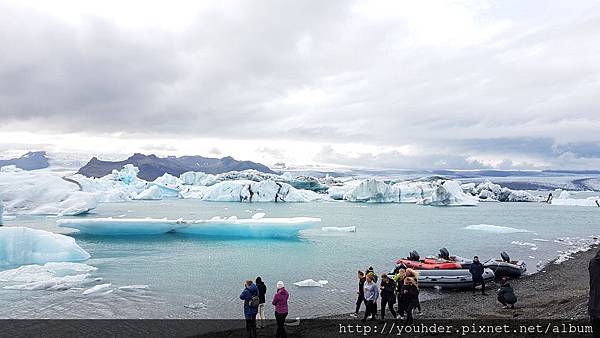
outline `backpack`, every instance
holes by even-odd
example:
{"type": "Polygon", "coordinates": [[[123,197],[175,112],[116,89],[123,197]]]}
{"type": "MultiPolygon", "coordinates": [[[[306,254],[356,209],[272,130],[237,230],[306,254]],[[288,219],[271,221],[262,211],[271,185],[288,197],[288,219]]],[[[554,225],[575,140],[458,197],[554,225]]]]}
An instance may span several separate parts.
{"type": "Polygon", "coordinates": [[[253,308],[258,308],[260,303],[260,299],[257,291],[257,294],[252,296],[249,302],[249,306],[253,308]]]}

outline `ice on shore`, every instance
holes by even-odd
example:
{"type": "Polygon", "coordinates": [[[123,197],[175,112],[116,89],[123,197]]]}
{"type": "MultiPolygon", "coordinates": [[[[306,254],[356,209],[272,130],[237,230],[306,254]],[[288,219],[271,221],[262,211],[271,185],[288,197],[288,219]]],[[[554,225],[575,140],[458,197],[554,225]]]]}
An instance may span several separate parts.
{"type": "Polygon", "coordinates": [[[61,219],[56,221],[59,227],[65,227],[77,229],[84,233],[96,235],[150,235],[161,234],[173,231],[180,228],[187,227],[187,223],[181,219],[177,220],[142,218],[130,218],[132,219],[121,218],[115,219],[110,217],[108,218],[93,218],[61,219]]]}
{"type": "Polygon", "coordinates": [[[80,191],[76,183],[67,181],[56,175],[50,173],[42,172],[26,171],[15,168],[6,169],[6,167],[2,167],[2,172],[0,172],[0,196],[5,209],[11,213],[41,215],[77,215],[86,213],[96,207],[96,200],[94,195],[80,191]]]}
{"type": "Polygon", "coordinates": [[[60,262],[52,262],[42,265],[26,265],[10,270],[0,271],[0,282],[10,284],[2,287],[8,289],[28,291],[42,290],[55,291],[61,291],[85,284],[87,282],[91,272],[98,270],[94,267],[82,263],[60,262]]]}
{"type": "Polygon", "coordinates": [[[485,224],[478,224],[474,225],[469,225],[465,227],[465,229],[470,230],[484,231],[488,232],[501,234],[514,233],[530,233],[531,231],[524,229],[514,228],[512,227],[500,226],[485,224]]]}
{"type": "Polygon", "coordinates": [[[241,219],[234,216],[227,218],[215,217],[209,220],[183,220],[153,219],[149,218],[141,219],[108,218],[86,219],[62,219],[57,221],[58,226],[77,229],[84,233],[99,235],[149,235],[173,232],[198,235],[224,237],[278,238],[287,238],[297,236],[299,231],[315,227],[321,222],[320,218],[301,217],[287,218],[263,218],[241,219]]]}
{"type": "Polygon", "coordinates": [[[64,235],[23,227],[6,227],[4,226],[0,228],[0,266],[4,266],[34,264],[43,264],[49,262],[59,262],[80,261],[89,259],[90,255],[76,243],[74,239],[64,235]]]}
{"type": "Polygon", "coordinates": [[[347,227],[321,227],[322,231],[326,231],[327,232],[331,231],[336,232],[356,232],[356,226],[349,226],[347,227]]]}
{"type": "Polygon", "coordinates": [[[307,279],[305,280],[293,283],[295,285],[299,287],[322,287],[327,284],[328,284],[328,281],[326,280],[322,280],[316,281],[312,279],[307,279]]]}

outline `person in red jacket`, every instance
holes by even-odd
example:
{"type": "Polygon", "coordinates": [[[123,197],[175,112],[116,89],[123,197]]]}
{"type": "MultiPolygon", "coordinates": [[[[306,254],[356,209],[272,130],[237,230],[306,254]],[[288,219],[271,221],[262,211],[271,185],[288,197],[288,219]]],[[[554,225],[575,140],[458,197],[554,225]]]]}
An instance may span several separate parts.
{"type": "Polygon", "coordinates": [[[276,337],[286,338],[287,336],[284,325],[286,318],[288,314],[288,301],[289,295],[282,281],[277,281],[277,291],[273,298],[272,303],[275,307],[275,315],[277,326],[276,337]]]}

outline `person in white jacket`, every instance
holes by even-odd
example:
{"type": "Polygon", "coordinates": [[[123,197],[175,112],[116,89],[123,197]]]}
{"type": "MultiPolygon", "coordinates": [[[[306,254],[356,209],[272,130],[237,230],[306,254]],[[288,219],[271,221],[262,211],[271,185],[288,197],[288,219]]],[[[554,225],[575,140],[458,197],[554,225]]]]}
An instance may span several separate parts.
{"type": "Polygon", "coordinates": [[[374,280],[373,274],[367,274],[366,281],[363,288],[364,290],[364,296],[367,303],[364,317],[362,320],[363,324],[366,321],[369,315],[372,315],[371,321],[376,320],[377,314],[377,300],[379,295],[379,291],[377,286],[374,280]]]}

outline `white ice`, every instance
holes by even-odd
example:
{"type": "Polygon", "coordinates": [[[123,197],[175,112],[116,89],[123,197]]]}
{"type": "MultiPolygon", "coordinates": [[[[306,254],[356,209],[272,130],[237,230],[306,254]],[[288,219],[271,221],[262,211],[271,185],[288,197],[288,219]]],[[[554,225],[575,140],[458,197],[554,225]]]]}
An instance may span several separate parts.
{"type": "Polygon", "coordinates": [[[82,285],[88,280],[90,273],[98,269],[82,263],[60,262],[52,262],[42,265],[26,265],[10,270],[0,271],[0,282],[10,284],[2,287],[5,289],[26,290],[28,291],[39,290],[59,291],[82,285]]]}
{"type": "Polygon", "coordinates": [[[328,284],[328,281],[326,280],[322,280],[316,281],[312,279],[307,279],[305,280],[293,283],[295,285],[299,287],[322,287],[327,284],[328,284]]]}
{"type": "Polygon", "coordinates": [[[106,292],[111,290],[108,289],[110,289],[112,285],[111,283],[106,283],[108,284],[102,284],[96,285],[90,288],[83,291],[82,295],[87,295],[102,292],[106,292]]]}
{"type": "Polygon", "coordinates": [[[322,231],[326,231],[327,232],[331,231],[336,232],[356,232],[356,226],[349,226],[347,227],[321,227],[322,231]]]}
{"type": "Polygon", "coordinates": [[[514,228],[510,227],[500,226],[485,224],[478,224],[476,225],[470,225],[465,227],[465,229],[470,230],[486,231],[487,232],[502,234],[511,233],[527,233],[531,232],[531,231],[524,229],[514,228]]]}
{"type": "Polygon", "coordinates": [[[58,227],[65,227],[77,229],[84,233],[98,235],[150,235],[161,234],[173,231],[180,228],[186,227],[189,225],[182,220],[155,219],[147,218],[134,218],[130,219],[122,218],[115,219],[110,217],[108,218],[84,218],[62,219],[57,220],[58,227]]]}
{"type": "Polygon", "coordinates": [[[46,172],[30,171],[26,171],[14,168],[7,170],[3,167],[0,173],[0,197],[4,205],[4,208],[12,213],[23,214],[50,215],[77,215],[86,213],[96,207],[96,199],[93,194],[80,191],[76,183],[69,182],[54,174],[46,172]]]}
{"type": "Polygon", "coordinates": [[[566,206],[583,206],[596,207],[600,207],[600,196],[594,196],[583,199],[584,198],[572,198],[570,193],[567,191],[561,191],[559,196],[551,200],[551,205],[566,206]]]}
{"type": "Polygon", "coordinates": [[[8,227],[4,226],[0,228],[0,266],[20,265],[31,264],[43,264],[49,262],[81,261],[90,258],[89,254],[77,244],[73,238],[63,235],[50,232],[23,227],[8,227]]]}
{"type": "Polygon", "coordinates": [[[287,218],[262,218],[240,219],[236,217],[222,218],[216,216],[209,220],[182,220],[155,219],[147,218],[143,219],[107,218],[92,218],[62,219],[57,221],[58,226],[78,229],[84,233],[100,235],[145,235],[160,234],[168,232],[175,232],[198,235],[225,237],[281,238],[296,237],[299,231],[315,227],[322,222],[320,218],[301,217],[287,218]]]}

